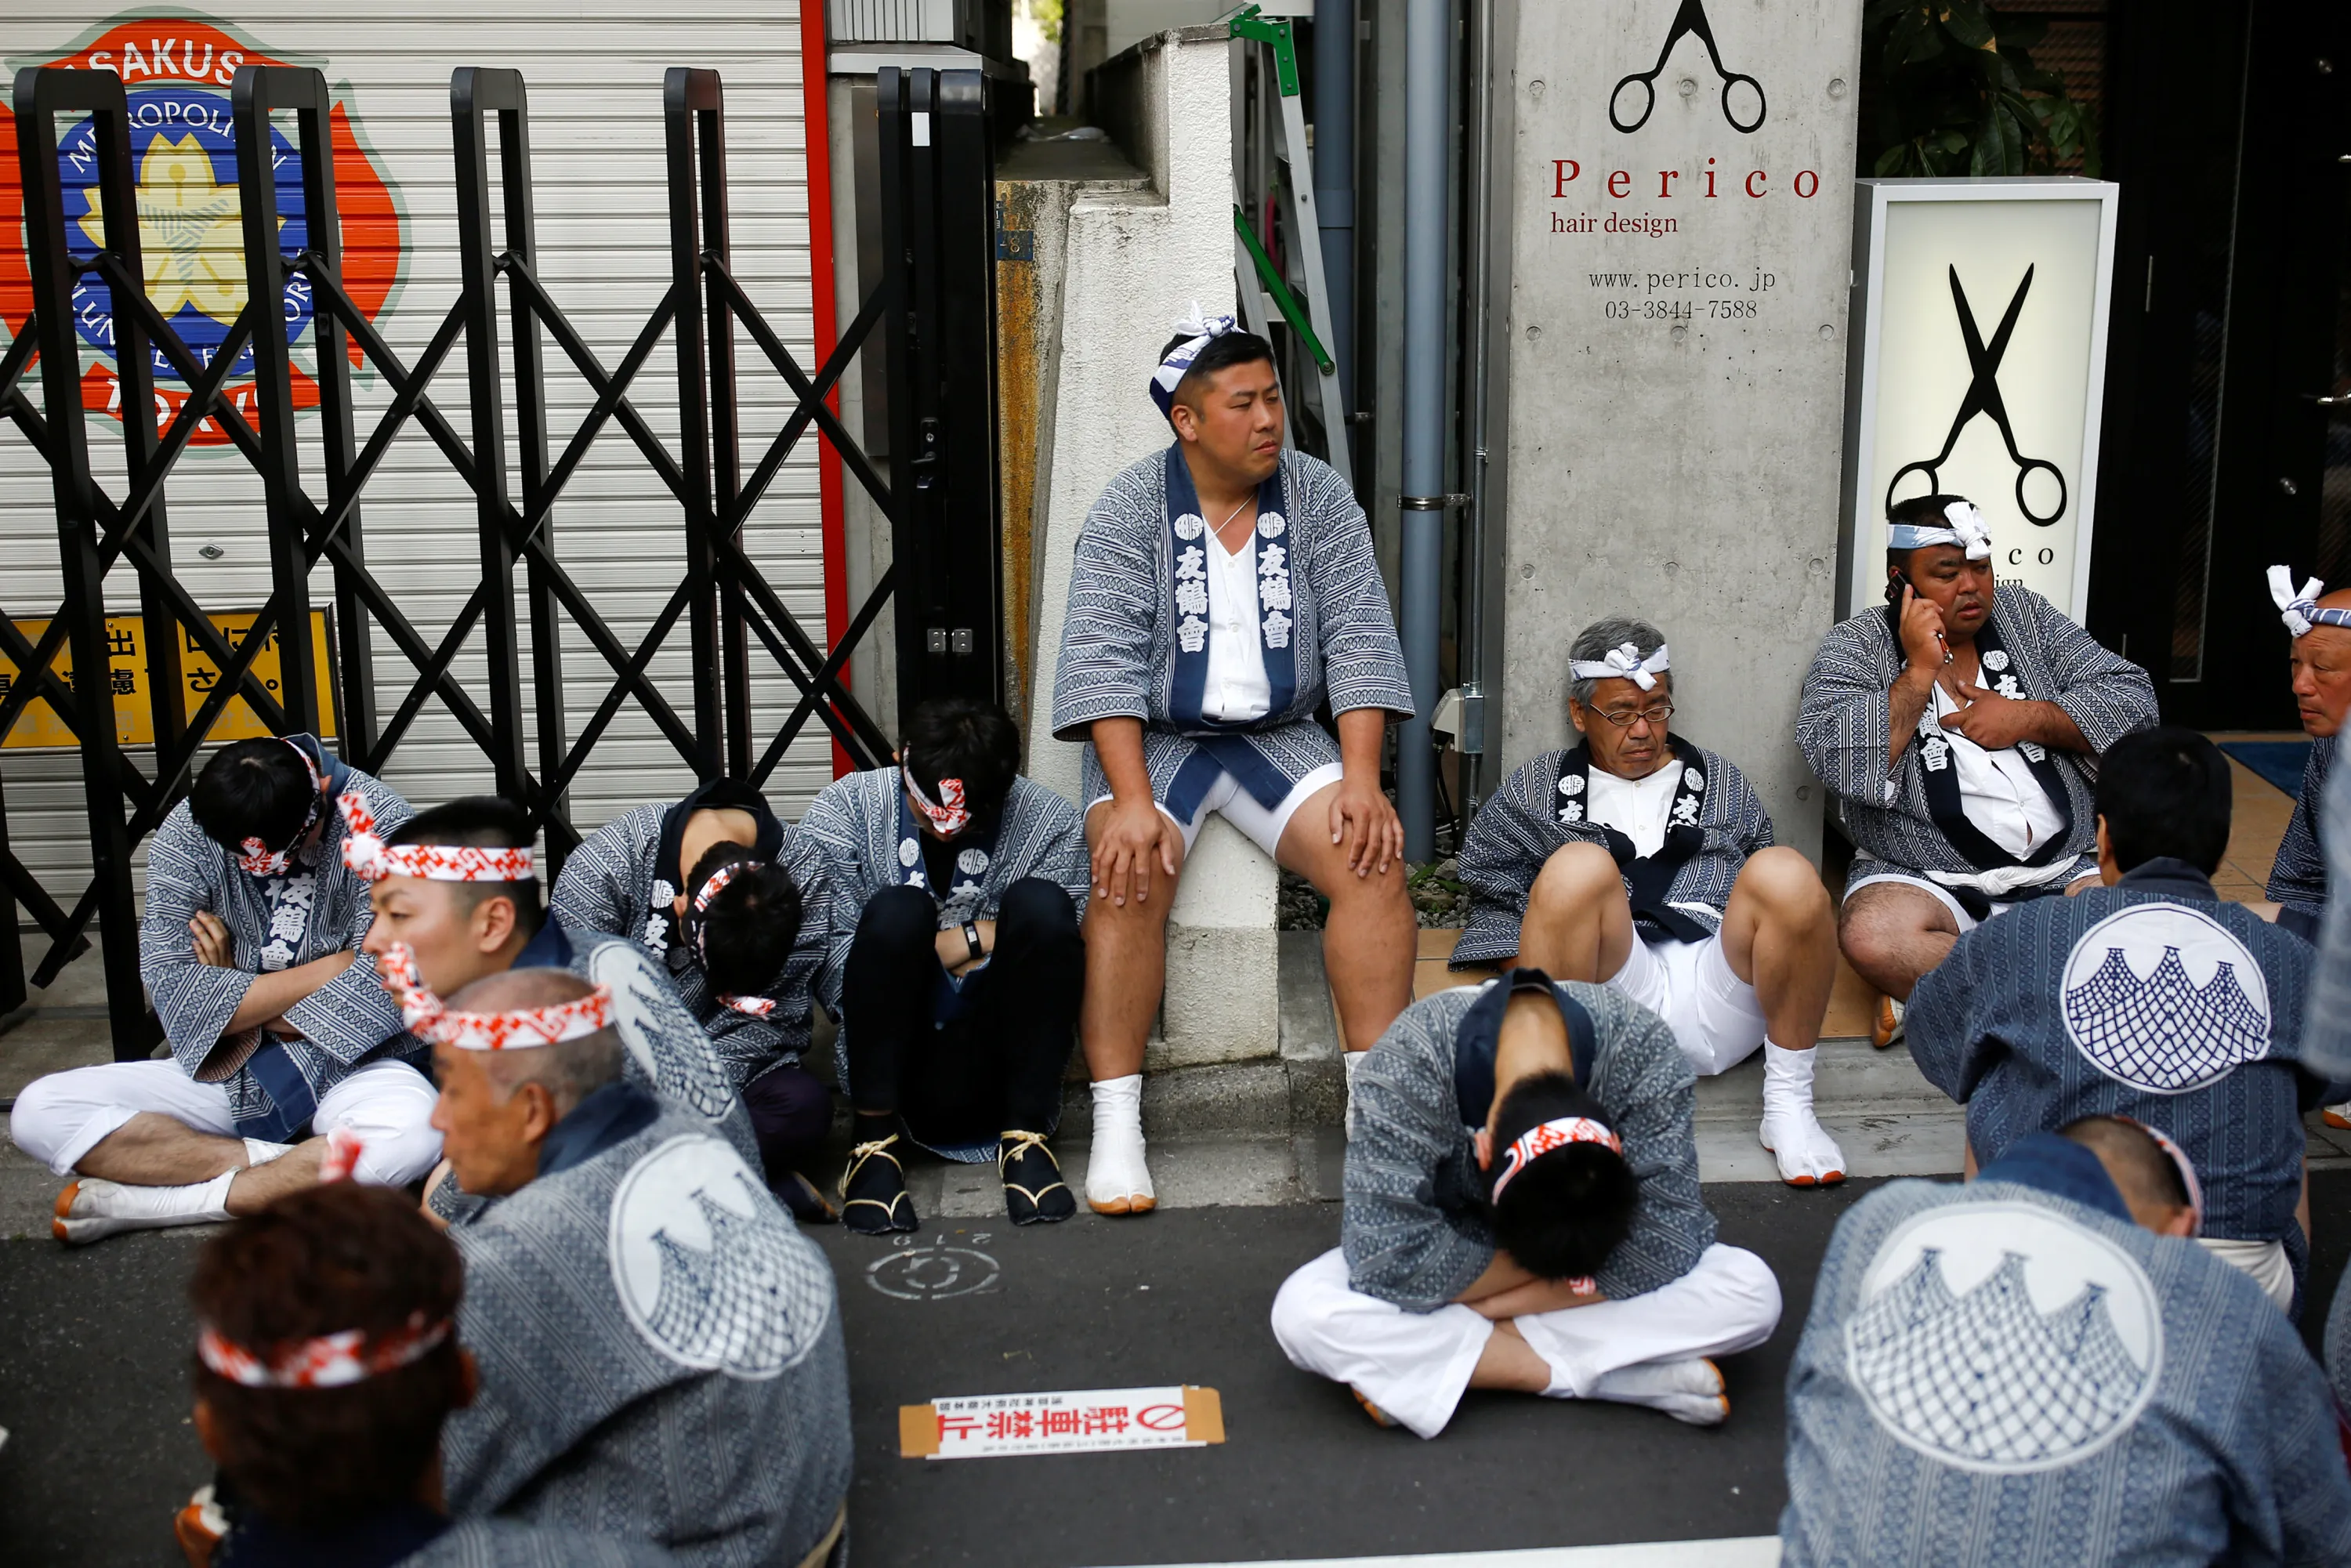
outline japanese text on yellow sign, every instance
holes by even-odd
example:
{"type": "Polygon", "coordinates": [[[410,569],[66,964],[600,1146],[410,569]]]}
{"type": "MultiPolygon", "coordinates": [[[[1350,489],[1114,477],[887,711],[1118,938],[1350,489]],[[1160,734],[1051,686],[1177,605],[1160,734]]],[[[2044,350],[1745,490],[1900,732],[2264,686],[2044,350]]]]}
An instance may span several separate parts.
{"type": "MultiPolygon", "coordinates": [[[[137,616],[111,616],[107,621],[111,685],[119,745],[152,745],[154,738],[143,619],[137,616]]],[[[29,702],[0,744],[6,748],[69,748],[78,745],[73,733],[44,699],[29,702]]],[[[218,685],[219,670],[182,626],[181,670],[186,713],[191,718],[218,685]]],[[[326,611],[311,612],[311,641],[322,737],[335,735],[326,611]]],[[[211,739],[223,741],[269,736],[272,732],[242,696],[232,698],[211,732],[211,739]]],[[[273,695],[280,691],[280,660],[275,628],[250,668],[273,695]]],[[[215,613],[209,618],[232,650],[237,647],[256,619],[256,611],[215,613]]],[[[51,668],[69,688],[78,691],[69,644],[57,654],[51,668]]],[[[0,655],[0,697],[5,696],[21,673],[13,662],[0,655]]],[[[37,645],[50,623],[45,620],[19,620],[16,628],[37,645]]]]}

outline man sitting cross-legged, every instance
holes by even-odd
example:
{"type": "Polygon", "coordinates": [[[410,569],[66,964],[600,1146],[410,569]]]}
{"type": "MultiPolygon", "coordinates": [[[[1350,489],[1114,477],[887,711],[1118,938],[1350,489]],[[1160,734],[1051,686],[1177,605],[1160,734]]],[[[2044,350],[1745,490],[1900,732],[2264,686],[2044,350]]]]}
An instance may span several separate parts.
{"type": "Polygon", "coordinates": [[[839,1021],[840,1077],[855,1112],[856,1144],[841,1184],[843,1223],[868,1235],[915,1229],[918,1222],[897,1150],[902,1128],[906,1137],[959,1161],[997,1161],[1009,1218],[1018,1225],[1069,1218],[1076,1205],[1044,1140],[1055,1130],[1087,961],[1080,929],[1090,893],[1084,842],[1076,812],[1060,795],[1019,775],[1019,731],[1000,707],[961,698],[935,698],[918,706],[904,730],[898,765],[847,776],[820,793],[798,829],[831,891],[831,950],[818,988],[839,1021]]]}
{"type": "Polygon", "coordinates": [[[1761,1258],[1719,1243],[1699,1194],[1693,1134],[1693,1074],[1667,1027],[1614,990],[1520,969],[1477,990],[1448,989],[1406,1009],[1356,1075],[1356,1130],[1347,1150],[1342,1244],[1287,1280],[1273,1304],[1273,1332],[1293,1364],[1350,1385],[1374,1418],[1431,1438],[1445,1427],[1468,1387],[1646,1405],[1696,1426],[1721,1423],[1729,1406],[1714,1357],[1762,1343],[1780,1317],[1780,1288],[1761,1258]]]}
{"type": "Polygon", "coordinates": [[[2095,839],[2104,885],[2066,899],[2037,900],[1965,935],[1914,992],[1907,1027],[1913,1057],[1926,1078],[1966,1105],[1971,1157],[1993,1162],[2019,1139],[2095,1113],[2123,1113],[2177,1141],[2203,1177],[2203,1244],[2252,1275],[2281,1308],[2290,1308],[2307,1260],[2302,1113],[2328,1097],[2328,1086],[2302,1066],[2300,1044],[2314,950],[2242,905],[2220,902],[2210,882],[2230,837],[2231,768],[2217,747],[2196,731],[2164,727],[2123,737],[2107,751],[2096,786],[2095,839]]]}
{"type": "Polygon", "coordinates": [[[1094,505],[1078,540],[1054,690],[1053,735],[1083,742],[1083,794],[1093,883],[1082,1037],[1095,1099],[1087,1201],[1101,1213],[1138,1214],[1155,1206],[1140,1123],[1141,1064],[1165,987],[1166,925],[1181,863],[1212,810],[1331,900],[1323,951],[1352,1068],[1408,1000],[1416,922],[1404,883],[1401,825],[1380,784],[1381,754],[1389,715],[1409,715],[1413,702],[1364,517],[1345,483],[1327,465],[1283,447],[1283,400],[1269,344],[1221,319],[1183,324],[1148,388],[1175,433],[1171,445],[1122,471],[1094,505]],[[1312,716],[1326,702],[1336,722],[1336,744],[1312,716]]]}
{"type": "Polygon", "coordinates": [[[402,1196],[344,1182],[290,1192],[207,1242],[198,1255],[189,1293],[198,1323],[193,1425],[219,1475],[178,1518],[175,1529],[192,1563],[234,1568],[326,1564],[354,1568],[650,1568],[675,1561],[652,1543],[502,1520],[475,1519],[453,1526],[444,1502],[439,1443],[446,1418],[475,1397],[476,1364],[455,1331],[464,1272],[455,1248],[402,1196]]]}
{"type": "Polygon", "coordinates": [[[377,780],[326,755],[314,737],[237,741],[217,752],[151,842],[145,913],[141,930],[141,967],[172,1051],[171,1061],[120,1062],[69,1071],[34,1081],[16,1099],[9,1128],[15,1144],[60,1175],[78,1176],[57,1197],[53,1234],[76,1245],[127,1230],[222,1220],[315,1180],[327,1133],[346,1128],[363,1143],[359,1180],[402,1186],[429,1171],[439,1152],[429,1121],[433,1086],[409,1060],[422,1057],[366,966],[353,961],[371,920],[365,885],[344,868],[334,795],[350,790],[387,822],[407,817],[407,804],[377,780]]]}
{"type": "Polygon", "coordinates": [[[776,818],[762,794],[742,781],[720,779],[703,785],[677,802],[636,807],[593,832],[569,856],[550,898],[549,918],[565,928],[634,938],[663,964],[682,1001],[701,1023],[722,1066],[747,1106],[770,1183],[799,1218],[831,1218],[831,1208],[804,1174],[830,1132],[832,1106],[825,1087],[801,1063],[811,1027],[810,980],[826,953],[828,894],[821,884],[821,858],[776,818]]]}
{"type": "Polygon", "coordinates": [[[1834,915],[1816,872],[1797,851],[1773,846],[1771,821],[1741,773],[1727,759],[1669,732],[1674,687],[1664,635],[1646,622],[1615,616],[1587,626],[1571,644],[1569,714],[1582,742],[1522,764],[1473,820],[1458,862],[1473,903],[1452,965],[1530,965],[1560,978],[1604,982],[1664,1018],[1699,1076],[1719,1073],[1762,1048],[1765,1057],[1761,1144],[1774,1152],[1782,1179],[1799,1186],[1843,1180],[1844,1159],[1813,1112],[1813,1052],[1834,977],[1834,915]]]}
{"type": "Polygon", "coordinates": [[[1886,557],[1888,604],[1857,612],[1824,637],[1804,683],[1795,737],[1813,770],[1834,795],[1843,829],[1860,852],[1850,868],[1839,925],[1842,948],[1855,970],[1883,993],[1873,1038],[1882,1048],[1900,1034],[1901,1010],[1918,977],[1939,963],[1961,933],[2020,902],[2086,885],[2095,878],[2090,781],[2095,757],[2123,735],[2158,722],[2152,685],[2144,670],[2108,651],[2042,597],[2014,583],[1995,584],[1990,532],[1974,506],[1955,496],[1925,496],[1893,507],[1886,557]]]}
{"type": "MultiPolygon", "coordinates": [[[[379,836],[355,802],[344,803],[354,830],[345,851],[347,862],[370,883],[376,917],[362,949],[380,967],[393,942],[410,948],[424,985],[446,993],[509,968],[563,967],[614,991],[616,1029],[627,1051],[626,1070],[632,1081],[696,1113],[757,1169],[761,1162],[749,1117],[705,1033],[681,1002],[665,972],[635,942],[589,932],[571,933],[544,915],[531,849],[534,834],[526,810],[498,797],[464,797],[424,811],[387,836],[379,836]]],[[[445,1218],[455,1191],[436,1175],[428,1191],[445,1218]]]]}
{"type": "Polygon", "coordinates": [[[442,1092],[435,1112],[456,1184],[492,1203],[451,1228],[466,1271],[458,1327],[480,1363],[479,1397],[448,1421],[444,1446],[446,1500],[458,1518],[488,1515],[622,1534],[665,1546],[684,1563],[744,1566],[819,1562],[842,1527],[852,1460],[845,1352],[830,1267],[769,1194],[755,1167],[702,1119],[628,1082],[611,991],[561,970],[518,969],[478,980],[444,1003],[418,982],[413,956],[395,945],[382,967],[413,1032],[432,1042],[442,1092]]]}
{"type": "Polygon", "coordinates": [[[2294,1330],[2252,1281],[2185,1239],[2193,1227],[2192,1174],[2134,1124],[2102,1115],[2020,1139],[1967,1186],[1906,1180],[1868,1194],[1837,1225],[1788,1380],[1788,1500],[1779,1528],[1784,1563],[1954,1568],[1995,1564],[2119,1565],[2351,1563],[2351,1487],[2326,1383],[2294,1330]]]}

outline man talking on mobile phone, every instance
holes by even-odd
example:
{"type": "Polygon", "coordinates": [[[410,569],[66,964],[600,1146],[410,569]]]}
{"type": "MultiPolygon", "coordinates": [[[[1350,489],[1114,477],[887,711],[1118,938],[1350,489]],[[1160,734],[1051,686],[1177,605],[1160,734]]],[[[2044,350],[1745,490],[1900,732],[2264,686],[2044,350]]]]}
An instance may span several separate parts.
{"type": "Polygon", "coordinates": [[[1989,527],[1974,505],[1959,496],[1933,495],[1900,502],[1888,512],[1887,602],[1844,621],[1824,637],[1804,683],[1797,725],[1797,745],[1834,798],[1841,827],[1856,847],[1839,916],[1840,946],[1855,969],[1881,991],[1872,1040],[1882,1049],[1900,1036],[1902,1007],[1918,978],[1939,964],[1963,932],[2017,903],[2097,883],[2092,784],[2095,758],[2122,736],[2158,722],[2152,684],[2144,670],[2107,650],[2043,598],[2016,583],[1995,583],[1989,527]]]}

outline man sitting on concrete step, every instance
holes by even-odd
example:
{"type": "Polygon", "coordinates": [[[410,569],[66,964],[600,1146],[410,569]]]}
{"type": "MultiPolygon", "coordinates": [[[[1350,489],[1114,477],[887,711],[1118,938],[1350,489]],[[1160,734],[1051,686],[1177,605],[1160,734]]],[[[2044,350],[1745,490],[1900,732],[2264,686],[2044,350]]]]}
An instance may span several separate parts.
{"type": "Polygon", "coordinates": [[[2144,670],[2105,649],[2043,598],[2014,583],[1995,583],[1990,528],[1974,505],[1957,496],[1934,495],[1902,501],[1889,510],[1886,605],[1862,610],[1824,637],[1804,683],[1795,737],[1810,766],[1832,794],[1843,829],[1859,851],[1849,870],[1840,920],[1841,946],[1855,970],[1882,993],[1873,1039],[1882,1048],[1896,1040],[1913,986],[1977,923],[2025,901],[2088,885],[2095,876],[2090,791],[2096,757],[2123,735],[2158,722],[2152,684],[2144,670]]]}
{"type": "Polygon", "coordinates": [[[1782,1311],[1778,1281],[1760,1257],[1719,1243],[1699,1191],[1693,1133],[1693,1072],[1668,1027],[1617,991],[1520,968],[1476,990],[1449,989],[1408,1007],[1356,1073],[1355,1132],[1347,1150],[1341,1247],[1306,1264],[1282,1285],[1272,1310],[1273,1333],[1294,1365],[1349,1385],[1374,1419],[1431,1438],[1446,1427],[1466,1389],[1489,1388],[1649,1406],[1691,1425],[1719,1425],[1729,1413],[1724,1381],[1711,1357],[1751,1348],[1770,1337],[1782,1311]]]}
{"type": "MultiPolygon", "coordinates": [[[[586,932],[573,934],[545,915],[531,849],[535,834],[527,810],[497,796],[465,797],[430,809],[384,835],[356,797],[339,801],[350,828],[344,860],[370,885],[375,917],[361,949],[380,967],[393,942],[409,948],[425,986],[445,993],[510,968],[562,967],[613,990],[615,1027],[626,1049],[630,1080],[696,1113],[757,1169],[761,1167],[757,1140],[744,1104],[705,1034],[679,998],[664,969],[634,941],[586,932]]],[[[437,1175],[427,1186],[436,1213],[448,1218],[458,1193],[437,1175]]]]}
{"type": "Polygon", "coordinates": [[[2210,881],[2229,841],[2231,788],[2228,761],[2206,737],[2169,726],[2126,736],[2108,749],[2095,788],[2095,840],[2103,885],[2071,898],[2037,900],[1966,934],[1914,992],[1907,1022],[1911,1054],[1924,1076],[1966,1106],[1972,1159],[1995,1162],[2018,1140],[2096,1113],[2123,1113],[2177,1142],[2202,1176],[2202,1244],[2254,1278],[2282,1309],[2291,1309],[2308,1259],[2304,1111],[2344,1095],[2303,1066],[2300,1047],[2314,950],[2242,905],[2220,902],[2210,881]]]}
{"type": "Polygon", "coordinates": [[[60,1176],[76,1176],[57,1199],[53,1233],[68,1244],[88,1243],[121,1231],[222,1220],[315,1181],[327,1134],[340,1128],[360,1137],[359,1180],[399,1186],[421,1177],[438,1157],[439,1141],[429,1125],[434,1088],[415,1064],[424,1060],[366,965],[354,962],[372,919],[365,883],[344,868],[335,797],[347,790],[388,823],[407,818],[407,803],[379,781],[328,755],[313,736],[239,740],[216,752],[150,843],[141,965],[171,1050],[170,1061],[111,1062],[37,1079],[17,1097],[9,1125],[14,1143],[60,1176]]]}
{"type": "Polygon", "coordinates": [[[831,1128],[831,1102],[824,1085],[801,1064],[813,1021],[810,984],[826,952],[829,893],[821,886],[821,859],[779,821],[760,792],[740,780],[719,779],[704,784],[677,802],[641,805],[592,832],[566,860],[549,904],[551,920],[575,932],[596,932],[636,940],[663,965],[682,1000],[705,1030],[716,1057],[746,1105],[771,1184],[799,1218],[828,1220],[834,1212],[802,1171],[811,1166],[831,1128]]]}
{"type": "Polygon", "coordinates": [[[844,1344],[831,1269],[768,1190],[754,1164],[699,1116],[628,1082],[615,990],[559,969],[519,968],[475,980],[444,1003],[423,985],[412,953],[394,943],[381,960],[385,979],[416,1035],[432,1042],[441,1092],[434,1114],[457,1186],[489,1204],[451,1227],[466,1274],[456,1325],[480,1364],[479,1396],[448,1420],[444,1437],[444,1488],[451,1512],[622,1534],[668,1548],[682,1563],[746,1567],[820,1563],[842,1531],[852,1457],[844,1344]]]}
{"type": "Polygon", "coordinates": [[[1081,935],[1091,889],[1083,835],[1075,810],[1057,793],[1019,775],[1019,731],[1000,706],[957,697],[922,703],[905,724],[895,765],[843,777],[818,795],[794,835],[820,862],[832,903],[823,916],[831,939],[818,992],[838,1022],[839,1076],[855,1113],[855,1145],[841,1186],[843,1223],[868,1235],[916,1229],[919,1220],[904,1184],[901,1137],[962,1162],[996,1161],[1009,1218],[1016,1225],[1065,1220],[1076,1203],[1045,1140],[1055,1131],[1087,967],[1081,935]]]}
{"type": "Polygon", "coordinates": [[[1665,636],[1652,624],[1625,616],[1589,624],[1569,647],[1569,716],[1583,739],[1573,747],[1536,757],[1514,771],[1472,821],[1458,857],[1459,876],[1472,896],[1468,924],[1452,955],[1453,967],[1530,965],[1560,978],[1605,983],[1664,1018],[1698,1075],[1719,1074],[1762,1048],[1766,1066],[1761,1139],[1791,1186],[1843,1181],[1845,1160],[1813,1112],[1813,1054],[1834,980],[1837,949],[1834,910],[1814,867],[1794,850],[1773,846],[1772,822],[1736,765],[1669,731],[1675,686],[1665,636]]]}
{"type": "Polygon", "coordinates": [[[175,1520],[175,1531],[193,1565],[333,1564],[356,1568],[653,1568],[675,1560],[649,1542],[484,1517],[452,1524],[444,1496],[440,1441],[448,1416],[475,1400],[477,1364],[455,1329],[465,1275],[455,1248],[402,1195],[343,1181],[290,1192],[204,1243],[189,1290],[198,1325],[193,1424],[218,1475],[175,1520]]]}
{"type": "Polygon", "coordinates": [[[1980,1564],[2327,1563],[2351,1561],[2351,1487],[2326,1382],[2291,1326],[2249,1279],[2192,1244],[2192,1175],[2138,1126],[2099,1115],[2020,1139],[1966,1186],[1907,1179],[1867,1195],[1837,1225],[1788,1381],[1788,1500],[1779,1528],[1784,1563],[1966,1568],[1980,1564]]]}
{"type": "Polygon", "coordinates": [[[1412,713],[1412,697],[1365,518],[1347,485],[1326,464],[1283,447],[1284,403],[1270,345],[1223,318],[1180,322],[1147,389],[1174,431],[1170,446],[1123,470],[1094,505],[1078,539],[1054,689],[1054,737],[1086,743],[1081,769],[1093,887],[1082,1037],[1096,1102],[1087,1200],[1099,1212],[1131,1215],[1155,1206],[1140,1124],[1141,1064],[1165,987],[1166,924],[1182,863],[1210,812],[1218,813],[1281,866],[1306,876],[1331,904],[1322,946],[1351,1069],[1409,999],[1417,921],[1405,887],[1401,824],[1380,783],[1388,716],[1412,713]],[[1335,721],[1336,742],[1313,716],[1326,703],[1335,721]]]}

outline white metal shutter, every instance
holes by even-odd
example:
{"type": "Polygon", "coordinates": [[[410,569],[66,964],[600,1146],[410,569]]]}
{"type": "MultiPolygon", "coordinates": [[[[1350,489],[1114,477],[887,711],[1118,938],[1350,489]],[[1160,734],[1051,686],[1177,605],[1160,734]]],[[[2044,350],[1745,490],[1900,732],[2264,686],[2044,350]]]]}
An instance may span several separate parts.
{"type": "MultiPolygon", "coordinates": [[[[541,277],[609,371],[617,365],[669,285],[662,84],[667,66],[716,68],[726,81],[734,272],[784,340],[812,370],[800,32],[794,5],[766,0],[697,0],[688,8],[646,6],[632,0],[507,0],[496,7],[399,1],[347,9],[293,0],[244,0],[208,17],[279,59],[320,67],[393,190],[408,253],[377,328],[411,365],[456,298],[458,272],[448,78],[461,65],[520,68],[528,87],[541,277]]],[[[616,423],[608,425],[554,514],[559,558],[625,643],[633,647],[680,579],[684,557],[679,505],[616,423]]],[[[412,425],[367,489],[361,513],[367,560],[430,643],[444,631],[479,579],[474,501],[436,448],[412,425]]],[[[260,481],[235,450],[214,446],[183,455],[168,495],[173,556],[183,582],[207,610],[252,609],[268,596],[260,481]]],[[[11,847],[69,907],[89,872],[77,754],[0,750],[11,847]]],[[[46,619],[61,593],[49,477],[17,430],[0,423],[0,614],[46,619]]],[[[814,637],[824,621],[814,433],[777,478],[746,531],[747,551],[814,637]]],[[[683,793],[693,775],[631,700],[570,790],[574,820],[583,832],[637,803],[683,793]]],[[[430,700],[385,773],[418,806],[492,788],[486,761],[437,699],[430,700]]],[[[123,15],[42,5],[14,8],[0,37],[13,66],[62,55],[123,15]]],[[[792,407],[788,388],[737,329],[746,471],[792,407]]],[[[778,811],[793,820],[832,775],[825,731],[812,721],[768,785],[778,811]]],[[[575,739],[612,681],[606,662],[573,630],[564,647],[569,731],[575,739]]],[[[631,400],[675,455],[675,362],[665,340],[631,387],[631,400]]],[[[550,337],[546,350],[553,455],[558,455],[592,398],[550,337]]],[[[649,674],[690,725],[687,629],[682,618],[649,674]]],[[[773,733],[798,695],[754,643],[758,737],[773,733]]],[[[463,341],[431,382],[432,399],[469,441],[463,341]]],[[[378,630],[379,719],[388,719],[413,678],[407,662],[378,630]]],[[[92,416],[90,446],[110,494],[120,495],[120,440],[110,421],[92,416]]],[[[354,373],[360,444],[392,395],[381,376],[354,373]]],[[[110,610],[136,611],[136,578],[126,563],[110,576],[110,610]]],[[[459,656],[452,672],[487,710],[479,652],[459,656]]],[[[332,578],[323,564],[312,578],[313,605],[332,604],[332,578]]],[[[315,442],[316,413],[297,422],[306,444],[315,442]]],[[[157,38],[172,35],[169,16],[151,19],[157,38]]]]}

